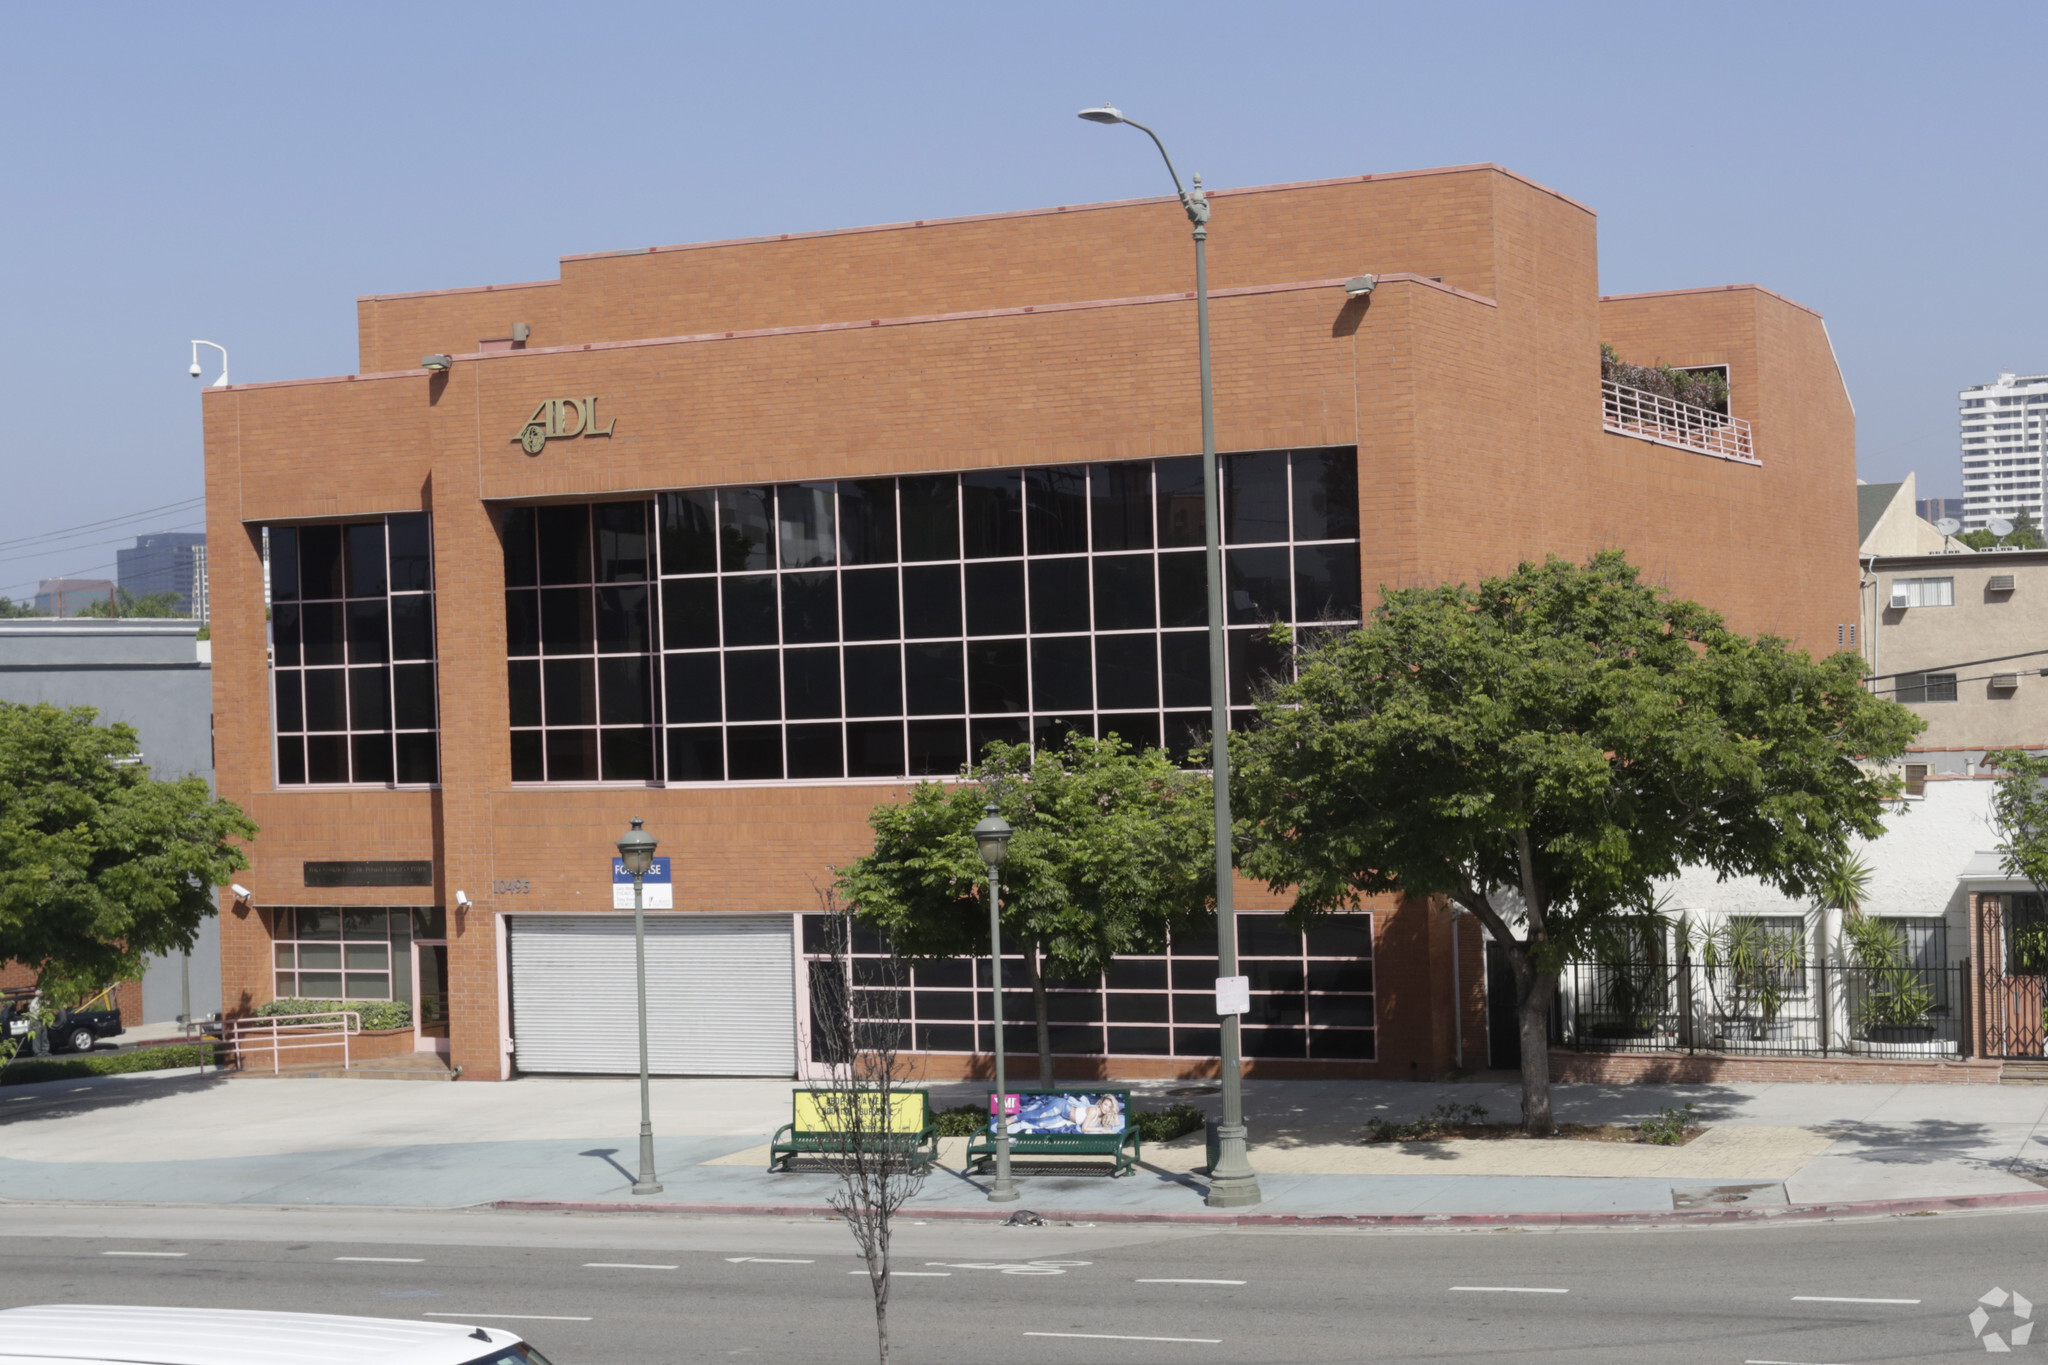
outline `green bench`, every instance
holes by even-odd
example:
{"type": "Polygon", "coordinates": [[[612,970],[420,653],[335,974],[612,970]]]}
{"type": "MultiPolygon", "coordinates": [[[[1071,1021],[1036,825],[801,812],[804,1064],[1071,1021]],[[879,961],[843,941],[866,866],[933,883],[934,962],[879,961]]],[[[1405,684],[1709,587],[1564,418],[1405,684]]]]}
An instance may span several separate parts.
{"type": "Polygon", "coordinates": [[[789,1161],[799,1155],[831,1155],[848,1151],[856,1136],[848,1133],[849,1104],[860,1099],[868,1110],[858,1135],[872,1148],[907,1157],[918,1171],[928,1171],[938,1157],[938,1134],[928,1095],[922,1091],[900,1091],[889,1095],[890,1111],[885,1122],[880,1118],[877,1095],[848,1091],[797,1091],[792,1096],[793,1121],[779,1128],[771,1144],[770,1172],[790,1170],[789,1161]]]}
{"type": "MultiPolygon", "coordinates": [[[[1019,1098],[1019,1112],[1009,1120],[1009,1139],[1012,1156],[1048,1157],[1104,1155],[1113,1157],[1112,1178],[1132,1173],[1140,1159],[1140,1136],[1132,1117],[1128,1090],[1027,1090],[1014,1092],[1019,1098]]],[[[984,1173],[991,1168],[997,1151],[994,1116],[970,1140],[966,1155],[971,1168],[984,1173]]]]}

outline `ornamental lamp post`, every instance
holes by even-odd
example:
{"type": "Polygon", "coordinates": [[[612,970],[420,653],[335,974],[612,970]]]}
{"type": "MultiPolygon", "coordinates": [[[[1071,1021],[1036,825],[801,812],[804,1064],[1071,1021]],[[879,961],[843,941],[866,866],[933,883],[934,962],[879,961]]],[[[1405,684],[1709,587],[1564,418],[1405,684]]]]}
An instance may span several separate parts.
{"type": "Polygon", "coordinates": [[[985,816],[973,829],[977,851],[987,867],[991,949],[991,987],[995,1080],[996,1174],[987,1198],[992,1202],[1008,1202],[1020,1197],[1012,1178],[1008,1126],[1000,942],[999,875],[1014,828],[999,815],[997,805],[991,801],[985,808],[985,816]]]}
{"type": "Polygon", "coordinates": [[[642,1195],[661,1194],[663,1187],[656,1177],[653,1150],[649,1080],[643,882],[652,865],[658,841],[644,830],[642,818],[631,819],[631,829],[616,842],[623,868],[633,881],[641,1120],[639,1140],[639,1172],[631,1192],[642,1195]]]}
{"type": "MultiPolygon", "coordinates": [[[[1215,442],[1205,250],[1211,209],[1198,173],[1184,189],[1162,141],[1154,131],[1107,104],[1078,112],[1082,120],[1105,125],[1126,124],[1146,134],[1160,151],[1190,224],[1194,241],[1198,328],[1213,777],[1218,977],[1237,978],[1227,739],[1229,733],[1218,459],[1215,442]]],[[[1261,1203],[1262,1195],[1248,1156],[1242,1106],[1240,1015],[1220,1015],[1223,1116],[1217,1129],[1218,1157],[1211,1171],[1207,1204],[1212,1207],[1239,1207],[1261,1203]]]]}

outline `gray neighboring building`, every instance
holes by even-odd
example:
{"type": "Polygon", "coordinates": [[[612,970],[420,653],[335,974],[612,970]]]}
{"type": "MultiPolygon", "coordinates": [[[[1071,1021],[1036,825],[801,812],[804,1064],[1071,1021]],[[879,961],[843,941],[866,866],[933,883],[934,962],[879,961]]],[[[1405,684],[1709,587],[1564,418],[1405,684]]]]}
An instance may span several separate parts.
{"type": "Polygon", "coordinates": [[[206,536],[202,533],[164,532],[137,536],[134,547],[117,550],[117,586],[137,597],[166,592],[177,593],[182,613],[193,616],[195,560],[202,564],[206,536]]]}
{"type": "MultiPolygon", "coordinates": [[[[168,779],[197,774],[214,784],[210,643],[197,641],[198,622],[174,619],[61,620],[32,618],[0,620],[0,701],[95,707],[101,723],[126,722],[138,732],[143,759],[156,777],[168,779]]],[[[142,980],[143,1010],[142,1024],[173,1021],[182,1011],[185,965],[181,955],[151,960],[142,980]]],[[[190,962],[190,997],[195,1018],[216,1013],[221,997],[218,922],[212,916],[203,922],[190,962]]]]}

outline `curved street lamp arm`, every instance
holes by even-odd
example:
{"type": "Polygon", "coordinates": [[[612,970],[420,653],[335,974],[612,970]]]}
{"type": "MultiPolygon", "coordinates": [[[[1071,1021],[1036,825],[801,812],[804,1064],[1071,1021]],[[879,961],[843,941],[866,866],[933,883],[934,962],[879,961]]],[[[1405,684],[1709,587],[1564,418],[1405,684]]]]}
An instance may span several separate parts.
{"type": "Polygon", "coordinates": [[[1147,126],[1125,116],[1123,122],[1147,134],[1160,152],[1175,185],[1177,194],[1193,226],[1199,230],[1205,227],[1209,217],[1209,208],[1206,196],[1201,193],[1199,175],[1195,179],[1193,193],[1183,187],[1176,170],[1162,141],[1154,131],[1147,126]]]}

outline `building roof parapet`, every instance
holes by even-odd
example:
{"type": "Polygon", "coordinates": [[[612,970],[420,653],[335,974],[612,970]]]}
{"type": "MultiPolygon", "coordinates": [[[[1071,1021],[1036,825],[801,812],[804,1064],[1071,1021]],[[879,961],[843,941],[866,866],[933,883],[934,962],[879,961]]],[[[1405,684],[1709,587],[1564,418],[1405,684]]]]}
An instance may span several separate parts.
{"type": "MultiPolygon", "coordinates": [[[[1072,214],[1111,209],[1178,203],[1172,196],[1147,197],[840,228],[574,254],[559,257],[563,263],[821,239],[839,236],[918,230],[953,225],[1072,214]]],[[[1207,191],[1211,199],[1296,191],[1344,185],[1482,172],[1498,173],[1596,217],[1591,207],[1498,163],[1474,163],[1461,165],[1244,187],[1215,188],[1207,191]]],[[[562,283],[560,279],[359,296],[359,303],[549,287],[562,283]]]]}
{"type": "Polygon", "coordinates": [[[127,617],[121,618],[0,618],[0,635],[81,635],[102,638],[121,636],[195,636],[204,623],[193,618],[165,618],[127,617]]]}
{"type": "Polygon", "coordinates": [[[1619,302],[1664,297],[1750,291],[1761,293],[1818,318],[1824,317],[1819,310],[1790,298],[1770,288],[1753,283],[1740,283],[1723,285],[1648,291],[1600,296],[1600,302],[1619,302]]]}
{"type": "Polygon", "coordinates": [[[1954,567],[1960,563],[1974,569],[1995,572],[2015,566],[2026,567],[2048,566],[2048,550],[1992,549],[1980,551],[1957,550],[1905,555],[1878,555],[1861,557],[1873,568],[1954,567]]]}
{"type": "MultiPolygon", "coordinates": [[[[1043,314],[1053,314],[1194,301],[1193,290],[1162,294],[1006,307],[958,312],[829,322],[756,329],[743,329],[650,338],[636,338],[501,351],[457,353],[450,358],[459,361],[506,361],[545,356],[798,335],[856,331],[1043,314]]],[[[250,383],[206,390],[206,395],[310,385],[428,377],[429,372],[416,367],[403,370],[250,383]]],[[[1209,297],[1216,299],[1344,288],[1352,277],[1334,277],[1326,279],[1212,289],[1209,297]]],[[[1378,284],[1409,284],[1491,308],[1498,308],[1497,300],[1420,275],[1400,272],[1376,276],[1378,284]]]]}
{"type": "MultiPolygon", "coordinates": [[[[712,249],[873,233],[916,230],[954,225],[1060,215],[1154,205],[1179,205],[1176,197],[1163,195],[960,216],[702,242],[575,254],[562,257],[563,262],[712,249]]],[[[1474,163],[1461,165],[1242,187],[1217,188],[1206,191],[1212,200],[1225,198],[1447,175],[1489,172],[1503,175],[1592,215],[1591,207],[1496,163],[1474,163]]]]}

